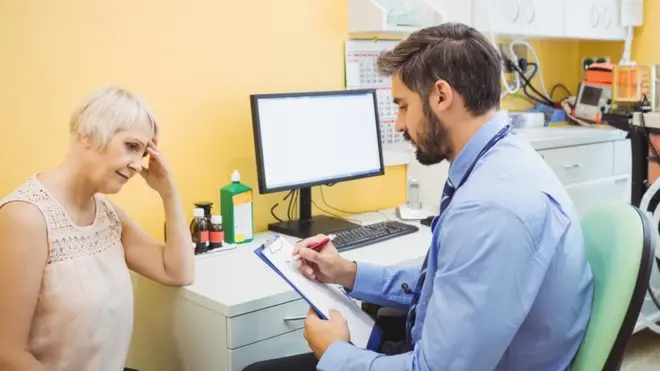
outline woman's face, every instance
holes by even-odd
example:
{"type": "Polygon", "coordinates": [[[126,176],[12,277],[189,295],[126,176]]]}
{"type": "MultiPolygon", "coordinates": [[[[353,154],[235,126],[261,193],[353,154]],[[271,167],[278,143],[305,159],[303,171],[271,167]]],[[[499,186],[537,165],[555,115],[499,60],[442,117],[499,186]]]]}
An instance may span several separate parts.
{"type": "Polygon", "coordinates": [[[123,186],[134,176],[141,172],[143,165],[143,159],[147,154],[146,149],[149,141],[154,140],[152,128],[145,125],[141,125],[128,129],[117,132],[110,140],[105,149],[99,152],[97,150],[92,157],[91,168],[92,180],[96,185],[98,192],[105,194],[114,194],[119,192],[123,186]]]}

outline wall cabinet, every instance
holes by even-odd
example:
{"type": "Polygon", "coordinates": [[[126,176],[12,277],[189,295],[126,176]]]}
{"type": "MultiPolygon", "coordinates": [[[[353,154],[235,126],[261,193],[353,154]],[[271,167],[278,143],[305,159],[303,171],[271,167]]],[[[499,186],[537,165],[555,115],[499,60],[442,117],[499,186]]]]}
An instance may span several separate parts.
{"type": "Polygon", "coordinates": [[[469,24],[490,36],[574,39],[617,40],[625,40],[626,34],[625,28],[620,26],[621,20],[621,0],[478,0],[466,1],[444,0],[348,0],[349,33],[392,33],[407,34],[420,28],[446,22],[459,22],[469,24]]]}
{"type": "Polygon", "coordinates": [[[473,25],[482,32],[508,37],[561,38],[612,40],[624,40],[626,35],[624,28],[620,26],[620,0],[565,0],[561,1],[527,0],[474,0],[472,9],[473,25]]]}
{"type": "Polygon", "coordinates": [[[620,0],[574,0],[565,2],[564,28],[566,37],[584,39],[615,40],[624,40],[626,35],[625,29],[620,26],[620,0]]]}
{"type": "Polygon", "coordinates": [[[561,37],[563,33],[563,2],[552,2],[540,0],[473,0],[473,23],[474,27],[488,34],[516,36],[553,37],[561,37]]]}

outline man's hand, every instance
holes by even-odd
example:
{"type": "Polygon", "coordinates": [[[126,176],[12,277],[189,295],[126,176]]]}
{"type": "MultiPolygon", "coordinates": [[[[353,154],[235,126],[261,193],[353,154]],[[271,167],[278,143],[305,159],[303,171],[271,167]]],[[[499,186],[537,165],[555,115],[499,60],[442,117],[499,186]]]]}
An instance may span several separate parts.
{"type": "Polygon", "coordinates": [[[327,321],[320,319],[311,307],[305,321],[304,336],[318,360],[320,359],[330,345],[336,341],[340,341],[349,342],[350,336],[346,320],[342,317],[340,313],[334,310],[330,310],[330,319],[327,321]]]}
{"type": "Polygon", "coordinates": [[[292,255],[299,254],[301,258],[296,263],[298,268],[302,274],[311,279],[316,279],[320,282],[338,284],[352,291],[356,275],[357,269],[356,264],[343,258],[331,242],[327,243],[320,252],[316,252],[308,247],[326,237],[322,235],[318,235],[298,242],[293,250],[292,255]]]}

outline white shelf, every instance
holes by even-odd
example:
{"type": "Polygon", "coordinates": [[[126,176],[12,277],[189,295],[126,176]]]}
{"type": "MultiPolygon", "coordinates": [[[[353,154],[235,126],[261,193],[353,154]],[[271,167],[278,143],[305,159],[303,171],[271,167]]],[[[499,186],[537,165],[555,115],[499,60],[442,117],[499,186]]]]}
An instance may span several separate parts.
{"type": "Polygon", "coordinates": [[[348,0],[348,33],[374,33],[397,34],[407,34],[422,28],[452,21],[471,24],[471,1],[467,0],[461,2],[445,0],[348,0]]]}

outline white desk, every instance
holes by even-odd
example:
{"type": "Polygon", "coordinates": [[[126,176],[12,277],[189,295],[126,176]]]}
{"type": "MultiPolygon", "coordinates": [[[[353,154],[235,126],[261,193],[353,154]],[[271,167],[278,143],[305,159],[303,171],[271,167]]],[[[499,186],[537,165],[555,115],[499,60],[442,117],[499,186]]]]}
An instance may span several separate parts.
{"type": "MultiPolygon", "coordinates": [[[[303,319],[310,307],[285,282],[256,256],[253,251],[273,233],[257,234],[255,241],[218,255],[200,256],[197,260],[195,284],[180,290],[180,298],[177,302],[175,333],[179,355],[182,361],[181,370],[238,370],[255,361],[310,351],[302,335],[303,319]]],[[[342,253],[347,259],[385,265],[408,264],[421,264],[428,249],[431,239],[431,228],[415,223],[420,228],[419,232],[342,253]]],[[[367,223],[386,220],[386,216],[378,213],[370,213],[364,219],[367,223]]],[[[394,213],[388,210],[387,217],[394,219],[394,213]]],[[[297,239],[287,237],[294,244],[297,239]]]]}

